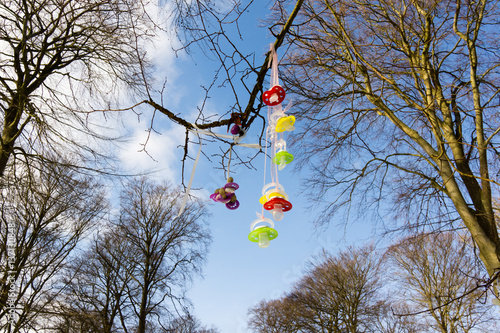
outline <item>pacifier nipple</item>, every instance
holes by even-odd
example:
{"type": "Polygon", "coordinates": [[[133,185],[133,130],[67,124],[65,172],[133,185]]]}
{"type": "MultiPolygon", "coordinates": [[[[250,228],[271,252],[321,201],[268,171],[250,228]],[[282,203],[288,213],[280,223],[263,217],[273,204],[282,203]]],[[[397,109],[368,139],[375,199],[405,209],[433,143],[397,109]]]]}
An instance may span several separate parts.
{"type": "Polygon", "coordinates": [[[283,219],[284,215],[283,209],[281,204],[275,204],[272,212],[273,218],[277,221],[279,221],[283,219]]]}
{"type": "Polygon", "coordinates": [[[278,170],[280,170],[280,171],[284,169],[287,163],[286,161],[286,157],[283,153],[280,157],[280,159],[278,165],[278,170]]]}
{"type": "Polygon", "coordinates": [[[270,241],[267,232],[262,232],[259,234],[258,245],[261,248],[266,248],[270,245],[270,241]]]}

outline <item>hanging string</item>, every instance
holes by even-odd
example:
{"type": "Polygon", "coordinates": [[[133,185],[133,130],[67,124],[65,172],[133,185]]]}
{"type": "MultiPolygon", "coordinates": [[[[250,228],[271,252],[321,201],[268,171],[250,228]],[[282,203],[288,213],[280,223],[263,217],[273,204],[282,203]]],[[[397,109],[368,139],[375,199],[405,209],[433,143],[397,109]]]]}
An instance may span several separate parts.
{"type": "Polygon", "coordinates": [[[278,70],[278,57],[273,44],[271,42],[270,47],[271,56],[268,63],[268,68],[271,67],[271,61],[272,63],[271,77],[270,84],[270,88],[271,88],[276,85],[279,85],[278,70]]]}
{"type": "MultiPolygon", "coordinates": [[[[277,134],[274,129],[276,120],[273,113],[279,112],[281,108],[281,103],[276,106],[268,106],[268,128],[267,135],[270,136],[271,146],[271,151],[273,157],[276,153],[276,146],[277,134]]],[[[270,84],[270,88],[279,85],[278,68],[278,57],[273,44],[271,42],[270,47],[271,56],[270,60],[272,59],[271,77],[270,84]]],[[[271,163],[271,178],[273,183],[276,183],[276,187],[279,184],[277,166],[275,163],[271,163]]]]}
{"type": "MultiPolygon", "coordinates": [[[[264,181],[263,188],[264,188],[266,184],[267,162],[268,150],[269,142],[268,137],[269,139],[268,130],[266,130],[266,136],[264,161],[264,181]]],[[[264,215],[264,207],[262,204],[262,208],[261,217],[262,219],[264,215]]],[[[264,196],[264,193],[263,194],[264,196]]]]}
{"type": "Polygon", "coordinates": [[[230,175],[230,167],[232,154],[232,150],[233,144],[230,145],[229,155],[229,159],[227,169],[227,175],[226,179],[229,179],[230,175]]]}
{"type": "MultiPolygon", "coordinates": [[[[278,186],[279,182],[278,176],[277,165],[276,163],[271,163],[271,177],[273,182],[277,184],[275,185],[278,186]]],[[[272,136],[271,149],[272,159],[276,154],[276,146],[277,134],[274,130],[274,128],[270,129],[274,132],[272,136]]]]}

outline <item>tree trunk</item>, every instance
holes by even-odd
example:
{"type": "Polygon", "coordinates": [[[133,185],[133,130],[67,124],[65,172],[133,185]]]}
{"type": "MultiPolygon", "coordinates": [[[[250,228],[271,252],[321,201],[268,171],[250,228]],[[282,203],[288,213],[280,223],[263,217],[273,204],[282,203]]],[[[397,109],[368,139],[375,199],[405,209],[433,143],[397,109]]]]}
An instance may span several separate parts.
{"type": "MultiPolygon", "coordinates": [[[[22,108],[11,106],[6,110],[2,133],[0,145],[0,177],[3,177],[8,161],[13,150],[14,144],[19,132],[18,126],[22,115],[22,108]]],[[[24,104],[21,100],[19,104],[24,104]]]]}

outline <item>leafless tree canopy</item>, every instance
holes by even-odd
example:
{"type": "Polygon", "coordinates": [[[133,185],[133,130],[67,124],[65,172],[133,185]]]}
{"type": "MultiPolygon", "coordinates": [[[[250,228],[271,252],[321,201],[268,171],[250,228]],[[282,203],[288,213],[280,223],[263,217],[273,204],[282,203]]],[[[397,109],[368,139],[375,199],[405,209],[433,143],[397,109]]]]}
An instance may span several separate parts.
{"type": "Polygon", "coordinates": [[[491,277],[500,267],[500,243],[492,209],[492,197],[498,193],[499,102],[499,72],[498,3],[493,1],[452,1],[382,0],[376,1],[310,0],[305,2],[288,39],[291,49],[287,52],[285,79],[289,91],[300,99],[295,112],[303,125],[297,136],[303,156],[303,164],[308,165],[315,174],[307,183],[312,192],[324,194],[322,222],[327,222],[342,209],[368,211],[368,207],[379,209],[379,219],[393,218],[402,226],[419,227],[423,226],[450,227],[449,223],[459,220],[468,228],[479,249],[481,257],[491,277]],[[394,215],[393,207],[399,208],[394,215]]]}
{"type": "Polygon", "coordinates": [[[399,241],[384,254],[379,254],[371,247],[349,248],[334,256],[326,254],[314,261],[304,275],[284,297],[263,301],[249,310],[249,327],[252,332],[267,333],[292,332],[307,333],[311,332],[338,333],[350,332],[405,333],[430,332],[454,333],[463,332],[496,332],[497,309],[488,302],[482,280],[479,275],[480,267],[467,245],[452,233],[429,235],[422,234],[399,241]]]}
{"type": "MultiPolygon", "coordinates": [[[[96,332],[150,332],[155,326],[159,329],[182,323],[188,303],[184,293],[195,275],[200,273],[211,238],[205,224],[208,214],[203,204],[199,201],[190,201],[181,215],[177,217],[182,196],[180,191],[168,184],[158,184],[144,178],[129,181],[122,193],[119,215],[97,236],[92,245],[83,255],[73,261],[63,280],[65,288],[62,292],[63,297],[57,310],[59,322],[55,327],[63,331],[86,327],[96,332]]],[[[201,324],[188,315],[185,322],[201,330],[201,324]]]]}
{"type": "Polygon", "coordinates": [[[133,274],[136,285],[132,287],[128,286],[129,291],[128,295],[133,311],[138,319],[138,332],[145,332],[146,318],[159,316],[163,311],[172,312],[174,307],[182,304],[184,297],[184,288],[195,272],[200,272],[202,262],[211,238],[202,222],[207,216],[207,212],[202,204],[198,201],[189,203],[181,217],[175,218],[179,209],[182,193],[178,190],[171,190],[168,185],[156,185],[145,179],[140,179],[130,183],[124,191],[121,198],[121,210],[118,225],[118,232],[125,242],[131,243],[137,254],[134,258],[128,258],[135,266],[133,274]]]}
{"type": "Polygon", "coordinates": [[[408,304],[407,312],[419,312],[421,308],[429,315],[426,319],[427,325],[436,331],[445,332],[473,332],[477,330],[493,331],[491,312],[487,313],[490,305],[486,304],[487,296],[487,289],[479,287],[484,274],[473,255],[469,245],[453,232],[434,234],[421,234],[407,238],[392,246],[388,252],[390,260],[395,266],[393,278],[399,281],[400,285],[405,287],[399,295],[404,304],[408,304]]]}
{"type": "Polygon", "coordinates": [[[109,333],[119,331],[119,327],[124,326],[130,319],[130,304],[127,299],[128,286],[133,284],[133,277],[132,272],[136,266],[128,258],[132,258],[137,255],[132,246],[111,230],[97,235],[93,243],[82,255],[75,258],[61,276],[64,287],[60,301],[54,308],[54,312],[58,314],[54,327],[64,332],[75,332],[87,330],[95,332],[109,333]]]}
{"type": "Polygon", "coordinates": [[[378,297],[377,292],[381,285],[379,278],[381,261],[374,256],[372,247],[358,249],[350,248],[336,256],[329,255],[325,253],[314,262],[301,280],[294,286],[293,291],[282,298],[277,300],[263,301],[250,310],[249,326],[255,332],[269,333],[273,332],[368,332],[375,328],[380,318],[385,315],[380,310],[384,308],[384,302],[378,297]]]}
{"type": "Polygon", "coordinates": [[[42,327],[48,311],[56,304],[60,286],[57,282],[57,276],[67,265],[75,249],[99,221],[107,207],[102,189],[98,183],[88,177],[83,177],[67,168],[54,163],[50,168],[46,165],[37,170],[9,172],[2,179],[2,187],[0,193],[0,228],[1,240],[0,255],[2,264],[0,284],[0,323],[2,330],[16,332],[36,326],[42,327]],[[11,308],[15,308],[18,315],[12,326],[8,324],[8,316],[11,308]]]}
{"type": "Polygon", "coordinates": [[[116,0],[107,1],[91,0],[76,1],[66,0],[37,0],[15,1],[4,0],[0,2],[0,103],[2,130],[0,146],[0,175],[4,172],[10,154],[43,158],[47,151],[64,151],[72,150],[94,158],[100,157],[89,142],[90,138],[107,138],[100,123],[102,119],[89,118],[89,111],[96,107],[109,107],[117,96],[117,88],[129,89],[133,94],[143,91],[143,79],[148,76],[148,68],[143,47],[145,40],[150,37],[152,23],[145,12],[144,4],[140,1],[116,0]]]}

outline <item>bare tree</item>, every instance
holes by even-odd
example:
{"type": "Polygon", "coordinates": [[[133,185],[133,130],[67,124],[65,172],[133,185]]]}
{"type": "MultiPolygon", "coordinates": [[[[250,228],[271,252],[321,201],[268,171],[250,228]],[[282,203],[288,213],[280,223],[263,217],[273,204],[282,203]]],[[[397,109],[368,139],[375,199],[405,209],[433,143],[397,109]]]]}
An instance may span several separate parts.
{"type": "Polygon", "coordinates": [[[498,36],[498,2],[488,1],[348,0],[307,0],[295,22],[288,40],[290,48],[283,65],[287,67],[283,76],[289,92],[300,97],[294,112],[303,125],[298,133],[304,158],[303,164],[309,163],[315,175],[308,182],[310,188],[325,206],[322,222],[328,223],[335,212],[347,209],[371,206],[379,210],[381,220],[392,212],[383,210],[388,202],[399,208],[393,215],[399,227],[442,226],[458,221],[468,229],[479,250],[480,256],[490,276],[494,277],[500,266],[500,242],[492,208],[492,193],[498,192],[498,109],[499,105],[498,36]]]}
{"type": "Polygon", "coordinates": [[[0,1],[0,102],[2,135],[0,145],[0,175],[3,175],[7,163],[12,154],[26,158],[47,158],[46,152],[73,150],[88,157],[101,158],[87,135],[95,139],[106,139],[100,118],[88,118],[93,106],[110,106],[115,88],[125,87],[137,93],[143,88],[143,78],[148,76],[147,61],[141,46],[151,35],[152,23],[141,1],[117,0],[106,1],[46,0],[35,0],[15,1],[0,1]]]}
{"type": "Polygon", "coordinates": [[[86,327],[93,332],[132,332],[137,333],[155,330],[162,332],[174,323],[180,324],[183,318],[200,330],[201,326],[196,319],[190,316],[180,318],[177,313],[183,312],[188,304],[184,295],[185,289],[193,276],[201,271],[201,266],[211,239],[210,234],[204,224],[208,214],[202,202],[195,200],[188,202],[182,214],[177,217],[183,196],[180,190],[167,183],[157,184],[145,178],[137,178],[126,183],[121,195],[120,211],[110,224],[103,227],[103,232],[98,234],[93,243],[79,258],[75,259],[67,271],[63,280],[64,290],[60,299],[59,307],[54,312],[59,313],[60,321],[54,327],[61,332],[72,332],[80,327],[86,327]],[[176,320],[166,324],[166,318],[179,318],[176,320]]]}
{"type": "Polygon", "coordinates": [[[116,232],[119,238],[124,242],[128,243],[135,255],[131,257],[123,258],[133,265],[134,269],[131,273],[134,283],[127,285],[127,296],[136,319],[138,333],[145,332],[147,319],[154,320],[159,320],[162,313],[171,314],[177,312],[176,308],[184,306],[184,290],[194,274],[199,273],[211,238],[203,222],[208,214],[201,201],[191,201],[180,216],[176,217],[180,207],[181,192],[167,184],[159,185],[142,178],[130,182],[126,187],[121,196],[120,214],[116,232]]]}
{"type": "Polygon", "coordinates": [[[310,328],[310,332],[316,331],[327,332],[353,332],[366,331],[377,314],[376,308],[380,307],[376,292],[380,288],[379,273],[381,261],[375,257],[374,248],[368,247],[359,249],[350,248],[334,256],[325,254],[316,265],[314,265],[289,296],[301,305],[311,316],[306,319],[314,323],[310,328]]]}
{"type": "Polygon", "coordinates": [[[123,241],[112,228],[97,235],[92,245],[67,268],[62,282],[64,289],[61,294],[60,300],[54,310],[57,316],[53,316],[52,322],[56,322],[55,318],[59,317],[60,321],[53,326],[61,332],[81,331],[83,326],[94,332],[110,333],[120,331],[116,328],[121,326],[127,329],[125,324],[130,318],[130,305],[127,298],[127,290],[134,283],[132,271],[136,268],[131,261],[125,258],[134,258],[137,254],[129,243],[123,241]]]}
{"type": "Polygon", "coordinates": [[[431,318],[427,318],[428,325],[437,331],[445,333],[468,332],[480,330],[487,332],[491,331],[494,320],[489,306],[484,305],[485,292],[484,288],[478,288],[481,270],[466,242],[460,239],[455,233],[421,234],[406,238],[390,248],[388,253],[396,268],[393,275],[400,283],[401,291],[398,296],[405,300],[411,307],[404,312],[425,312],[420,310],[427,310],[431,318]]]}
{"type": "Polygon", "coordinates": [[[2,180],[2,189],[0,193],[0,232],[1,236],[0,249],[1,264],[0,295],[0,317],[2,330],[6,332],[18,332],[22,329],[43,327],[43,318],[56,301],[60,286],[57,282],[57,276],[67,264],[77,246],[81,241],[96,224],[106,208],[106,202],[100,185],[90,178],[76,175],[74,171],[54,163],[52,166],[45,165],[36,170],[19,169],[5,174],[2,180]]]}
{"type": "Polygon", "coordinates": [[[339,332],[368,332],[375,328],[380,314],[379,310],[385,303],[377,294],[380,284],[379,276],[381,264],[380,258],[376,258],[374,251],[372,247],[357,249],[351,248],[334,256],[325,253],[314,262],[304,276],[284,298],[278,301],[262,302],[250,310],[251,316],[249,326],[257,332],[279,332],[280,330],[289,332],[323,332],[328,333],[339,332]],[[283,324],[288,328],[283,330],[283,324]]]}

